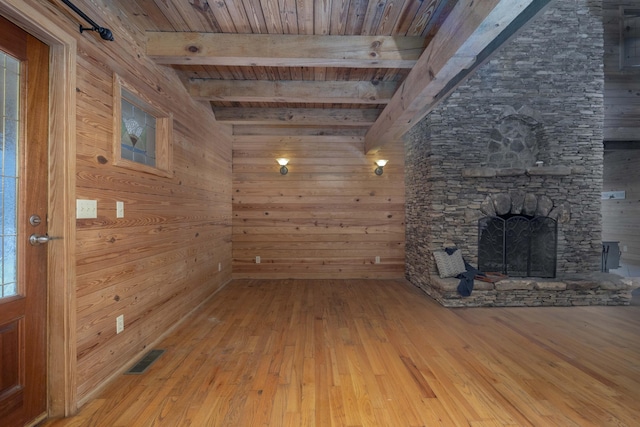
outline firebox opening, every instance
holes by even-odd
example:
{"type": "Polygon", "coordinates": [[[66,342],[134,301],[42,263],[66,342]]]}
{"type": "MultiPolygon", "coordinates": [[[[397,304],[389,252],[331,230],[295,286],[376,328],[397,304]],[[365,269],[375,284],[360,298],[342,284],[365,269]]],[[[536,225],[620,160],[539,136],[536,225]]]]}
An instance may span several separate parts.
{"type": "Polygon", "coordinates": [[[479,236],[478,241],[478,267],[481,272],[498,272],[513,277],[537,277],[552,278],[556,276],[557,242],[557,223],[554,219],[544,216],[531,216],[519,214],[508,214],[481,218],[478,223],[479,236]]]}

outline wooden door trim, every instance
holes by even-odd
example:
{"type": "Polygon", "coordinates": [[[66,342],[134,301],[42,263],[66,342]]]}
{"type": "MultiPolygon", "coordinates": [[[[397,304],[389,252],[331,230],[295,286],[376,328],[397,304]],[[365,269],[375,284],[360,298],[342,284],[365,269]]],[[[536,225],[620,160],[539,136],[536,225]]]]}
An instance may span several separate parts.
{"type": "Polygon", "coordinates": [[[77,412],[76,357],[75,243],[75,174],[76,146],[76,103],[75,99],[77,43],[75,37],[61,27],[62,23],[57,23],[45,14],[42,6],[28,4],[28,0],[0,0],[0,14],[50,46],[50,90],[49,113],[50,117],[49,146],[49,215],[48,234],[64,238],[49,242],[48,277],[48,416],[67,416],[77,412]]]}

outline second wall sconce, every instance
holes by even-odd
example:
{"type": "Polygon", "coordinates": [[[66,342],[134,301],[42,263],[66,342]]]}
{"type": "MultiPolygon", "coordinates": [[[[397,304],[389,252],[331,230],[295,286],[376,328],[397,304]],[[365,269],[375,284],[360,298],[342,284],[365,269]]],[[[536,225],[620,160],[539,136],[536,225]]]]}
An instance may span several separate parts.
{"type": "Polygon", "coordinates": [[[281,167],[280,168],[280,172],[282,175],[286,175],[288,173],[288,169],[286,166],[288,163],[289,159],[285,158],[278,158],[276,160],[281,167]]]}
{"type": "Polygon", "coordinates": [[[388,163],[388,160],[380,159],[375,162],[377,166],[377,167],[375,170],[375,174],[379,176],[383,174],[383,170],[384,166],[388,163]]]}

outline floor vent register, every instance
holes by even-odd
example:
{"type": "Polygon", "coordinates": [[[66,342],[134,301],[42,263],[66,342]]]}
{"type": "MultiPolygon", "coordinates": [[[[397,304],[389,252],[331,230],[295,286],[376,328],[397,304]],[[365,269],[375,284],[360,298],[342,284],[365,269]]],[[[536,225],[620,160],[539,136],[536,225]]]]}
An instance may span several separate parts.
{"type": "Polygon", "coordinates": [[[124,374],[131,374],[135,375],[142,374],[147,371],[148,368],[164,353],[165,349],[153,349],[146,354],[142,359],[131,368],[124,374]]]}

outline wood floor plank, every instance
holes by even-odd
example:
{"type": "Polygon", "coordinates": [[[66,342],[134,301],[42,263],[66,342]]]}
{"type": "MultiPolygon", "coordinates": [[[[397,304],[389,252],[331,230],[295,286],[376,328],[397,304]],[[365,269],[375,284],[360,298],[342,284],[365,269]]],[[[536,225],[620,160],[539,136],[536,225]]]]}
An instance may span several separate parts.
{"type": "Polygon", "coordinates": [[[635,426],[640,413],[640,306],[616,307],[492,308],[445,309],[403,280],[263,280],[243,279],[230,282],[158,346],[166,351],[143,375],[120,376],[72,418],[46,421],[45,427],[250,426],[475,426],[635,426]]]}

